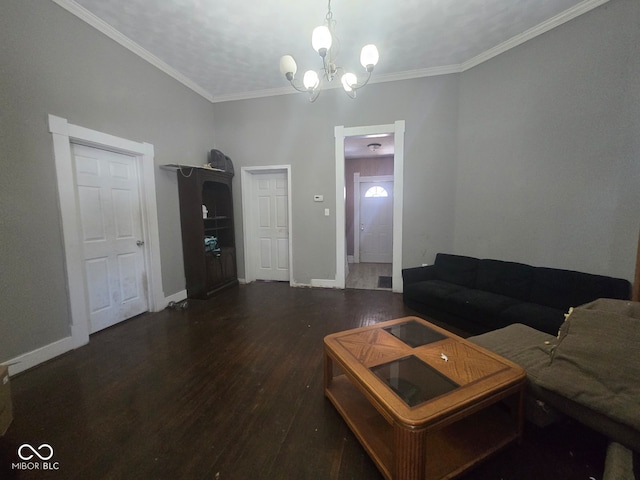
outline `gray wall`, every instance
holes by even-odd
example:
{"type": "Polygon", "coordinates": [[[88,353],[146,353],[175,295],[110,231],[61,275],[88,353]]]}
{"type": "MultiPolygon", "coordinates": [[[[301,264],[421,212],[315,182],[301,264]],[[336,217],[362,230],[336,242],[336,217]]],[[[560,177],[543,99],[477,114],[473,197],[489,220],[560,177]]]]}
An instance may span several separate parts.
{"type": "MultiPolygon", "coordinates": [[[[414,265],[431,260],[436,252],[452,248],[457,115],[458,107],[458,75],[449,75],[399,82],[368,85],[353,101],[340,90],[325,90],[314,104],[310,104],[305,95],[291,95],[215,104],[214,129],[217,147],[232,158],[237,174],[242,166],[256,166],[290,164],[292,168],[293,227],[291,237],[293,241],[293,278],[296,283],[309,284],[311,279],[334,279],[336,260],[335,235],[335,150],[334,127],[340,125],[347,127],[388,124],[398,120],[406,120],[404,169],[405,175],[403,266],[414,265]],[[324,203],[313,203],[313,194],[324,194],[324,203]],[[331,217],[323,216],[323,208],[331,208],[331,217]]],[[[242,247],[241,196],[238,174],[234,183],[234,204],[236,215],[237,244],[242,247]]],[[[238,256],[238,266],[241,277],[244,271],[244,256],[241,250],[238,256]]]]}
{"type": "MultiPolygon", "coordinates": [[[[0,282],[0,361],[5,361],[70,335],[69,316],[58,198],[51,136],[48,131],[47,114],[64,117],[71,123],[132,140],[155,144],[156,164],[205,162],[207,149],[212,147],[213,110],[210,103],[50,1],[22,0],[3,2],[0,18],[0,153],[0,198],[1,224],[0,263],[3,267],[0,282]]],[[[167,296],[185,288],[181,249],[176,174],[157,169],[156,181],[164,291],[167,296]]]]}
{"type": "Polygon", "coordinates": [[[598,8],[464,73],[460,83],[459,151],[456,195],[454,249],[456,253],[489,258],[497,258],[622,277],[632,281],[639,225],[640,184],[640,3],[636,0],[614,0],[598,8]]]}
{"type": "MultiPolygon", "coordinates": [[[[354,102],[336,90],[324,92],[315,104],[309,104],[303,94],[215,104],[214,129],[218,146],[233,158],[239,172],[241,166],[293,164],[294,227],[294,280],[306,284],[313,278],[333,278],[335,273],[334,220],[322,216],[322,205],[333,209],[334,175],[334,125],[357,126],[406,120],[403,267],[432,262],[436,252],[443,251],[632,278],[638,227],[640,149],[638,67],[640,36],[638,12],[640,3],[634,0],[613,1],[461,74],[368,86],[354,102]],[[313,204],[312,194],[325,195],[325,205],[313,204]]],[[[240,185],[235,186],[236,215],[240,219],[240,185]]],[[[238,264],[241,273],[245,267],[241,251],[238,264]]],[[[242,244],[241,224],[238,241],[242,244]]]]}
{"type": "MultiPolygon", "coordinates": [[[[1,277],[0,362],[69,336],[69,317],[51,137],[48,132],[47,114],[54,114],[79,125],[155,146],[156,163],[202,163],[208,149],[215,146],[231,156],[239,173],[241,167],[291,163],[293,183],[294,280],[301,283],[335,276],[334,125],[350,127],[406,121],[403,267],[432,261],[438,251],[492,257],[632,278],[638,227],[640,169],[639,1],[616,0],[462,74],[370,85],[353,102],[338,90],[325,91],[314,105],[299,94],[213,105],[49,1],[23,0],[3,3],[0,25],[0,146],[1,277]],[[324,194],[325,204],[313,203],[312,194],[324,194]],[[331,218],[322,216],[323,208],[331,208],[331,218]]],[[[164,293],[168,295],[184,290],[176,175],[159,169],[156,173],[164,293]]],[[[240,272],[244,272],[239,174],[234,180],[240,272]]]]}

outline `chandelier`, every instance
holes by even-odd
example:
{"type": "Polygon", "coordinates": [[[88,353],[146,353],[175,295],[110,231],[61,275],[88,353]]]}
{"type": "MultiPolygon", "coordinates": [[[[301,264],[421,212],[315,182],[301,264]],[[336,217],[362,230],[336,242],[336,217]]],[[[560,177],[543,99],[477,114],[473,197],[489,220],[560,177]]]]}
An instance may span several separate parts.
{"type": "Polygon", "coordinates": [[[353,73],[344,71],[342,67],[336,66],[335,59],[335,54],[332,50],[333,37],[332,33],[335,25],[331,8],[331,0],[328,0],[328,12],[325,19],[324,25],[316,27],[312,33],[312,46],[322,59],[322,68],[317,71],[309,70],[305,72],[301,85],[295,83],[295,75],[297,71],[297,65],[292,55],[283,55],[280,60],[280,71],[286,78],[295,90],[308,93],[310,102],[314,102],[318,98],[323,81],[331,82],[341,74],[341,82],[345,92],[351,98],[355,98],[357,90],[365,86],[369,81],[373,70],[379,59],[378,49],[372,44],[365,45],[361,50],[360,61],[367,73],[366,79],[362,83],[358,82],[357,76],[353,73]]]}

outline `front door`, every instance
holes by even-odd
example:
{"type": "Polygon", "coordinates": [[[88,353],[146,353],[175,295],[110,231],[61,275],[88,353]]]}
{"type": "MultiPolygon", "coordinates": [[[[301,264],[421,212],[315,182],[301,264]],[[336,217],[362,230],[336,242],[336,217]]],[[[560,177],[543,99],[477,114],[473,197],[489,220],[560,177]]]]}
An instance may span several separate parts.
{"type": "Polygon", "coordinates": [[[253,183],[253,217],[255,221],[254,252],[256,279],[261,280],[289,281],[289,230],[288,207],[287,174],[283,172],[276,172],[272,173],[262,173],[252,175],[253,183]]]}
{"type": "Polygon", "coordinates": [[[85,277],[90,312],[90,334],[148,310],[146,275],[143,253],[144,245],[143,241],[137,163],[136,158],[95,148],[73,144],[72,148],[75,171],[75,181],[80,212],[80,227],[85,277]]]}
{"type": "Polygon", "coordinates": [[[369,263],[392,263],[393,243],[393,182],[360,182],[360,262],[369,263]]]}

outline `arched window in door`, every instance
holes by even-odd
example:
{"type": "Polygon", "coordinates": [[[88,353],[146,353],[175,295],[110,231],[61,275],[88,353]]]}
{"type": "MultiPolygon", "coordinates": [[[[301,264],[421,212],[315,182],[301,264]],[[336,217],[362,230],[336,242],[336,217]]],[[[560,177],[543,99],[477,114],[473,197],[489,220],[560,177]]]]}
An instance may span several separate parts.
{"type": "Polygon", "coordinates": [[[387,190],[381,186],[376,185],[378,186],[373,186],[368,189],[365,193],[365,198],[376,197],[387,197],[389,196],[387,190]]]}

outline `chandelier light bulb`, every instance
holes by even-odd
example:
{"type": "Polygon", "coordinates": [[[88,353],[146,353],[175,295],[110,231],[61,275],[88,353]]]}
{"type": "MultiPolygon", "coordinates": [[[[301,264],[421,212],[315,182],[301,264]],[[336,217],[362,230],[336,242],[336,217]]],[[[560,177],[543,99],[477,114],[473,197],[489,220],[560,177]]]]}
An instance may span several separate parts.
{"type": "Polygon", "coordinates": [[[349,72],[344,74],[341,78],[342,85],[346,92],[350,92],[354,89],[352,87],[357,84],[357,78],[355,74],[349,72]]]}
{"type": "Polygon", "coordinates": [[[324,26],[319,26],[314,29],[312,35],[312,45],[315,51],[319,53],[323,57],[332,45],[332,37],[330,31],[328,27],[323,25],[324,26]]]}
{"type": "Polygon", "coordinates": [[[360,59],[362,66],[366,68],[369,72],[369,69],[373,70],[373,68],[378,62],[379,58],[379,54],[377,48],[374,44],[369,44],[362,47],[360,59]]]}
{"type": "Polygon", "coordinates": [[[316,72],[312,70],[309,70],[305,72],[303,79],[303,83],[304,87],[308,90],[313,90],[318,87],[319,83],[319,78],[316,72]]]}
{"type": "Polygon", "coordinates": [[[292,81],[297,71],[297,67],[296,63],[294,59],[291,55],[283,55],[280,60],[280,72],[290,81],[292,81]]]}

